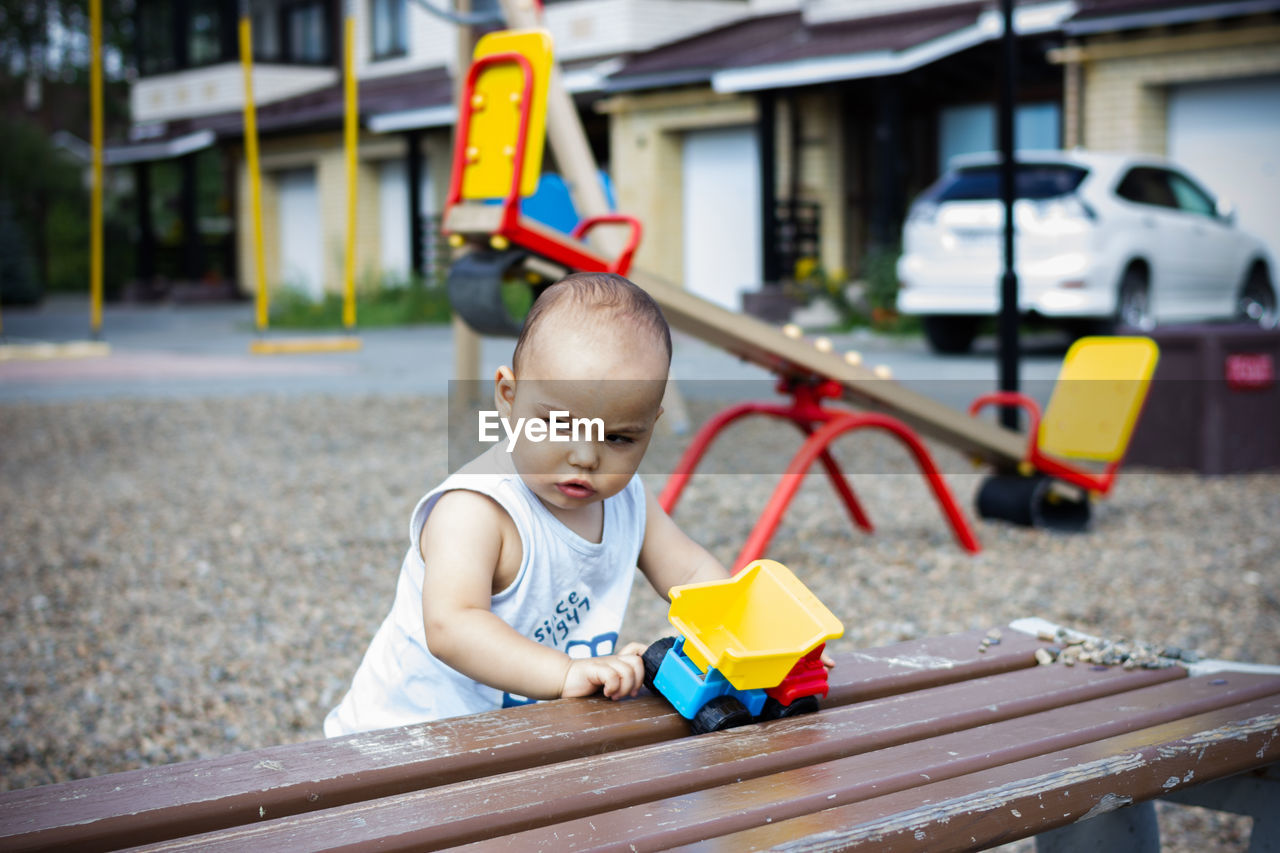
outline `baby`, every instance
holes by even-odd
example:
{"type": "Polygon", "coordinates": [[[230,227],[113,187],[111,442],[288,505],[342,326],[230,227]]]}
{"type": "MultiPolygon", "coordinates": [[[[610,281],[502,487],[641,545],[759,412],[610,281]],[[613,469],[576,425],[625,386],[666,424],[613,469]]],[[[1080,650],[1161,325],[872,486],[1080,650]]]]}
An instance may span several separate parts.
{"type": "Polygon", "coordinates": [[[392,609],[376,633],[345,697],[323,722],[327,737],[479,712],[543,699],[586,696],[599,691],[614,699],[636,694],[644,677],[640,643],[615,648],[636,566],[664,599],[672,586],[728,577],[725,567],[674,524],[636,474],[658,420],[671,357],[671,334],[658,306],[647,293],[621,276],[579,272],[551,286],[533,303],[510,364],[496,371],[494,392],[498,415],[516,428],[421,499],[411,518],[409,548],[403,562],[392,609]]]}

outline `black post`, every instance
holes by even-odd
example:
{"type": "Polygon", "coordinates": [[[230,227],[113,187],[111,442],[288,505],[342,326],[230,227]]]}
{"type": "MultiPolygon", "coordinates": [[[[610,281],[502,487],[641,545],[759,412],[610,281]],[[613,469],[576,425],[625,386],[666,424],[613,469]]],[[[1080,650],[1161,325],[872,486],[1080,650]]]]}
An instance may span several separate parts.
{"type": "Polygon", "coordinates": [[[155,238],[153,220],[151,214],[151,164],[145,160],[134,164],[135,190],[135,208],[137,216],[138,240],[136,247],[136,275],[144,293],[152,286],[155,273],[155,238]]]}
{"type": "Polygon", "coordinates": [[[885,248],[893,246],[900,240],[903,212],[903,160],[904,156],[903,135],[903,108],[900,81],[894,77],[883,77],[876,80],[875,158],[875,184],[873,188],[873,204],[870,234],[873,248],[885,248]]]}
{"type": "Polygon", "coordinates": [[[765,284],[774,284],[781,280],[781,267],[778,250],[778,233],[776,177],[776,93],[770,89],[758,94],[758,120],[761,216],[762,277],[765,284]]]}
{"type": "Polygon", "coordinates": [[[183,278],[190,283],[199,282],[202,277],[203,257],[199,219],[198,203],[199,195],[197,159],[200,152],[192,152],[180,159],[182,175],[180,193],[180,213],[183,231],[183,278]]]}
{"type": "MultiPolygon", "coordinates": [[[[1017,71],[1016,40],[1013,24],[1013,0],[1001,0],[1004,28],[1002,41],[1004,68],[999,115],[999,134],[1002,157],[1000,174],[1001,194],[1005,215],[1003,238],[1003,270],[1001,282],[1001,305],[998,323],[999,387],[1001,391],[1015,392],[1019,390],[1019,332],[1018,283],[1015,265],[1014,240],[1014,206],[1016,194],[1016,176],[1014,126],[1015,90],[1017,71]]],[[[1018,429],[1018,408],[1010,406],[1001,408],[1000,422],[1004,427],[1018,429]]]]}
{"type": "Polygon", "coordinates": [[[411,275],[426,276],[423,227],[421,220],[421,186],[422,158],[420,144],[420,131],[410,129],[406,134],[406,178],[408,185],[408,219],[410,234],[410,255],[411,275]]]}

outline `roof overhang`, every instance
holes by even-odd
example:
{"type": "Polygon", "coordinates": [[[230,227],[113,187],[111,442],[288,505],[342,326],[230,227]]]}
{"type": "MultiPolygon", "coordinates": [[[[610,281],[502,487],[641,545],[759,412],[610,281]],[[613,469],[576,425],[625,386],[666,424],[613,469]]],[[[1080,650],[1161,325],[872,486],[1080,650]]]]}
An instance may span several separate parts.
{"type": "Polygon", "coordinates": [[[704,68],[696,68],[646,74],[637,74],[618,79],[610,79],[605,82],[605,90],[611,93],[618,93],[646,89],[658,89],[705,83],[713,76],[714,71],[704,68]]]}
{"type": "Polygon", "coordinates": [[[618,56],[586,65],[570,68],[561,68],[561,79],[566,90],[571,94],[580,94],[592,92],[598,92],[604,89],[608,77],[624,66],[624,60],[618,56]]]}
{"type": "Polygon", "coordinates": [[[213,146],[217,136],[212,129],[205,129],[167,139],[107,146],[104,152],[104,164],[113,166],[177,158],[213,146]]]}
{"type": "Polygon", "coordinates": [[[1166,26],[1225,18],[1280,11],[1280,0],[1231,0],[1231,2],[1205,3],[1175,7],[1146,10],[1092,17],[1067,22],[1062,28],[1068,36],[1083,36],[1103,32],[1166,26]]]}
{"type": "Polygon", "coordinates": [[[427,107],[389,112],[370,116],[367,121],[367,126],[371,132],[381,133],[452,126],[456,120],[457,110],[452,104],[442,104],[427,107]]]}
{"type": "MultiPolygon", "coordinates": [[[[868,51],[860,53],[819,57],[721,70],[711,76],[712,88],[718,92],[742,92],[813,85],[857,79],[897,75],[916,69],[979,44],[1000,38],[1003,33],[1003,18],[999,11],[982,11],[974,23],[937,38],[900,50],[868,51]]],[[[1060,30],[1064,22],[1077,11],[1075,0],[1056,0],[1052,2],[1014,9],[1014,29],[1020,36],[1060,30]]]]}

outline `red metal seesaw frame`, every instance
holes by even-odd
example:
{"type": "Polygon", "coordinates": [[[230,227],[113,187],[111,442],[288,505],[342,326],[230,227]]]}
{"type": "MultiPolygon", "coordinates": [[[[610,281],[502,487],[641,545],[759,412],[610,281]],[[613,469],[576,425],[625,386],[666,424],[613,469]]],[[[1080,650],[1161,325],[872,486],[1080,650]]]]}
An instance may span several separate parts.
{"type": "Polygon", "coordinates": [[[808,436],[793,458],[734,563],[735,572],[763,554],[804,477],[815,460],[820,460],[833,486],[845,505],[854,524],[869,533],[874,529],[838,464],[829,451],[830,444],[844,433],[863,428],[882,429],[897,437],[911,452],[932,490],[960,545],[974,554],[981,551],[979,543],[927,449],[914,431],[897,419],[878,413],[859,413],[823,407],[822,400],[839,398],[844,391],[838,382],[828,380],[815,383],[784,379],[779,381],[778,391],[793,397],[790,405],[759,402],[748,402],[729,407],[715,416],[698,431],[659,496],[659,503],[666,512],[671,513],[700,460],[716,437],[732,423],[748,415],[762,414],[789,420],[808,436]]]}
{"type": "Polygon", "coordinates": [[[575,271],[626,274],[642,235],[642,227],[638,219],[630,215],[614,213],[586,218],[580,221],[571,234],[569,241],[557,239],[559,233],[552,228],[532,228],[520,214],[520,189],[525,160],[533,97],[534,73],[528,58],[514,51],[487,55],[474,60],[468,71],[460,101],[459,118],[446,209],[461,203],[471,121],[474,89],[481,72],[490,66],[512,63],[519,67],[523,76],[523,86],[519,101],[520,117],[518,136],[512,149],[512,184],[501,204],[502,212],[500,222],[494,235],[575,271]],[[630,226],[630,236],[622,251],[610,262],[588,250],[581,241],[591,229],[600,224],[625,224],[630,226]]]}

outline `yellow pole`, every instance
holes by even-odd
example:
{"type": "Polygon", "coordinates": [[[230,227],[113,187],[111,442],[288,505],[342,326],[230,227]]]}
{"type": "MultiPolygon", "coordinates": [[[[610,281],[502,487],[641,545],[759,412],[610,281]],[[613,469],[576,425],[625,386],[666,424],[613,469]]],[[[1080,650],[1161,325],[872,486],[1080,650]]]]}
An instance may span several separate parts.
{"type": "Polygon", "coordinates": [[[269,294],[265,271],[262,226],[260,174],[256,112],[253,89],[252,29],[247,3],[243,5],[239,25],[239,46],[244,79],[245,97],[243,111],[247,168],[249,173],[254,269],[256,280],[255,304],[257,330],[262,331],[267,328],[269,311],[269,294]]]}
{"type": "Polygon", "coordinates": [[[354,327],[356,320],[355,291],[357,206],[358,128],[357,81],[355,74],[354,52],[355,48],[355,21],[348,1],[344,23],[344,42],[345,112],[344,121],[347,180],[347,223],[344,284],[343,323],[346,328],[354,327]]]}
{"type": "Polygon", "coordinates": [[[90,81],[92,161],[92,178],[90,224],[90,286],[91,306],[90,329],[94,339],[101,337],[103,289],[103,147],[104,143],[103,88],[101,50],[101,0],[90,0],[90,38],[91,42],[90,81]]]}

